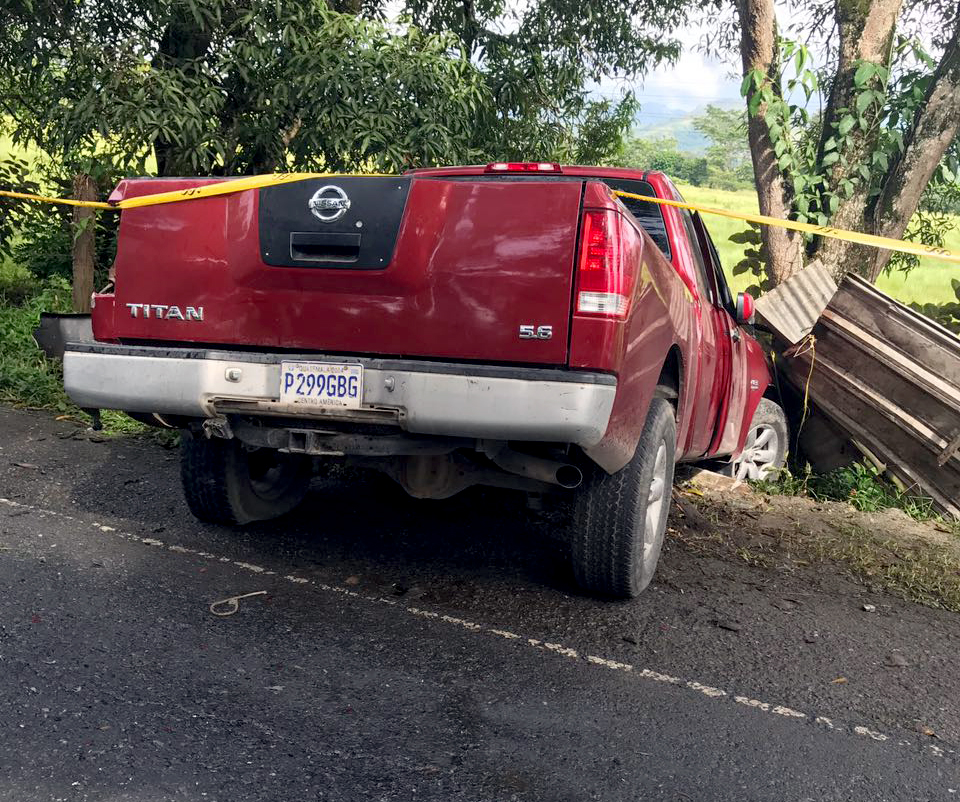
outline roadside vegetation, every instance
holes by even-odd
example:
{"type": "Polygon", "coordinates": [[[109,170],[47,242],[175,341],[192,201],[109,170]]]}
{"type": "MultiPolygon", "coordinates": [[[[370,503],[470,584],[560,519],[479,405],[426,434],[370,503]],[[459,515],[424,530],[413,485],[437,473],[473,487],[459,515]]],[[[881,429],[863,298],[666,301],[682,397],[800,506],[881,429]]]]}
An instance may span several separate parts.
{"type": "Polygon", "coordinates": [[[900,488],[885,478],[881,469],[869,462],[863,461],[822,474],[814,473],[807,464],[795,474],[787,468],[781,470],[776,477],[753,483],[757,490],[770,495],[784,495],[808,497],[816,501],[845,501],[861,512],[878,512],[889,509],[899,509],[915,521],[936,521],[960,537],[960,522],[946,521],[937,514],[930,499],[900,488]]]}
{"type": "Polygon", "coordinates": [[[59,364],[46,359],[35,343],[32,336],[42,311],[69,311],[71,290],[67,282],[60,278],[32,285],[21,279],[10,282],[8,270],[0,273],[9,283],[7,288],[0,287],[0,400],[35,407],[42,407],[64,412],[68,411],[69,403],[62,390],[62,375],[59,364]]]}
{"type": "MultiPolygon", "coordinates": [[[[91,418],[72,404],[63,389],[61,363],[44,357],[33,338],[33,333],[39,322],[41,312],[68,312],[71,308],[71,286],[65,279],[55,275],[41,280],[7,264],[0,266],[0,402],[32,409],[43,409],[72,420],[85,430],[92,422],[91,418]]],[[[176,436],[168,431],[148,427],[118,412],[106,411],[102,413],[103,436],[148,435],[165,446],[176,443],[176,436]]]]}
{"type": "MultiPolygon", "coordinates": [[[[722,500],[715,494],[699,495],[699,510],[710,523],[715,544],[725,556],[767,569],[779,568],[796,569],[831,563],[873,591],[883,591],[920,604],[960,612],[960,521],[940,517],[930,500],[890,483],[874,464],[864,461],[823,474],[812,473],[809,464],[793,472],[786,468],[773,478],[753,483],[754,493],[722,500]]],[[[698,534],[692,539],[678,537],[687,547],[702,548],[707,544],[698,534]]]]}

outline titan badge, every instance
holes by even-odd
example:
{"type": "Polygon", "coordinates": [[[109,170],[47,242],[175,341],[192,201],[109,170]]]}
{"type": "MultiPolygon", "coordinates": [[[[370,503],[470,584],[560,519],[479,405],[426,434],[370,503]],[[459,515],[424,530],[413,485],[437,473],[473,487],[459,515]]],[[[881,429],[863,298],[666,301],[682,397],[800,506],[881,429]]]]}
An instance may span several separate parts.
{"type": "Polygon", "coordinates": [[[204,307],[187,306],[182,310],[178,305],[172,305],[137,303],[127,303],[126,307],[130,310],[130,316],[134,318],[157,319],[191,321],[204,321],[204,307]]]}

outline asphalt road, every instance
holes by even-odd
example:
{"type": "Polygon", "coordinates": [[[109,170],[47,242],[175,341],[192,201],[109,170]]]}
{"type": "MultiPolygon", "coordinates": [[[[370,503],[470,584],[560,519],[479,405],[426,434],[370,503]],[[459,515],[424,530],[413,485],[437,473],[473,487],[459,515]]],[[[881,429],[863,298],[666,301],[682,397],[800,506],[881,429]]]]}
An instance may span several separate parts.
{"type": "Polygon", "coordinates": [[[669,543],[655,585],[634,604],[602,603],[576,594],[550,520],[529,512],[513,493],[476,491],[445,502],[415,502],[379,478],[343,477],[318,484],[304,508],[281,522],[240,531],[201,525],[191,519],[179,494],[177,453],[133,440],[95,442],[68,421],[55,422],[47,415],[0,409],[0,800],[101,800],[107,802],[170,800],[912,800],[957,799],[960,794],[960,694],[957,664],[960,618],[872,594],[836,576],[769,572],[695,555],[669,543]],[[208,606],[220,598],[258,591],[231,616],[215,617],[208,606]]]}

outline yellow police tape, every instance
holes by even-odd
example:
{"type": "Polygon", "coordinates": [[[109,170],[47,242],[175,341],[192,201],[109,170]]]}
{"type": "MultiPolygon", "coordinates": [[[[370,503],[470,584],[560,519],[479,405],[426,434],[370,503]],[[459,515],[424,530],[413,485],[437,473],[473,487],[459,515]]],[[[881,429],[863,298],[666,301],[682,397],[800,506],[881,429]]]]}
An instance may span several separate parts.
{"type": "Polygon", "coordinates": [[[922,244],[826,226],[821,226],[757,214],[736,213],[714,208],[620,191],[614,191],[615,195],[701,212],[764,225],[778,226],[783,228],[866,245],[960,264],[960,255],[944,248],[928,246],[922,244]]]}
{"type": "MultiPolygon", "coordinates": [[[[114,211],[195,200],[310,179],[346,177],[344,173],[277,173],[231,179],[189,188],[129,198],[116,202],[82,201],[0,190],[0,196],[50,203],[114,211]]],[[[355,175],[396,178],[396,175],[364,173],[355,175]]]]}
{"type": "MultiPolygon", "coordinates": [[[[115,203],[66,199],[0,190],[0,196],[107,210],[120,210],[194,200],[311,179],[345,177],[343,173],[279,173],[231,179],[185,189],[125,199],[115,203]]],[[[768,225],[914,255],[960,264],[960,255],[947,249],[826,226],[821,226],[757,214],[746,214],[622,191],[613,191],[615,195],[763,225],[768,225]]],[[[386,174],[362,174],[377,177],[398,177],[386,174]]]]}
{"type": "Polygon", "coordinates": [[[0,196],[63,205],[102,209],[112,209],[116,207],[108,203],[91,201],[82,201],[70,199],[50,197],[26,193],[22,193],[11,191],[0,190],[0,196]]]}

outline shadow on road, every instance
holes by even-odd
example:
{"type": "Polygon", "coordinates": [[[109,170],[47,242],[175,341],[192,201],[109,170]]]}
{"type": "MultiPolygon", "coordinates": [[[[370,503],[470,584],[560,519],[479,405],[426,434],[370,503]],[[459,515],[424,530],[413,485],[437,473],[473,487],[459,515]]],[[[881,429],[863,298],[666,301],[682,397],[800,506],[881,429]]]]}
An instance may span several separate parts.
{"type": "Polygon", "coordinates": [[[219,538],[228,537],[269,561],[279,556],[301,568],[337,565],[356,574],[382,573],[372,578],[375,584],[386,584],[399,593],[412,589],[422,575],[443,575],[456,596],[464,583],[518,581],[578,595],[563,538],[567,519],[559,504],[547,503],[544,510],[529,510],[524,493],[476,487],[447,500],[412,499],[389,478],[370,471],[335,469],[314,480],[309,496],[298,509],[283,518],[242,527],[225,527],[201,524],[193,519],[181,497],[177,460],[166,458],[156,464],[155,454],[139,460],[100,464],[68,489],[78,506],[100,514],[110,511],[151,531],[177,529],[197,530],[219,538]]]}

